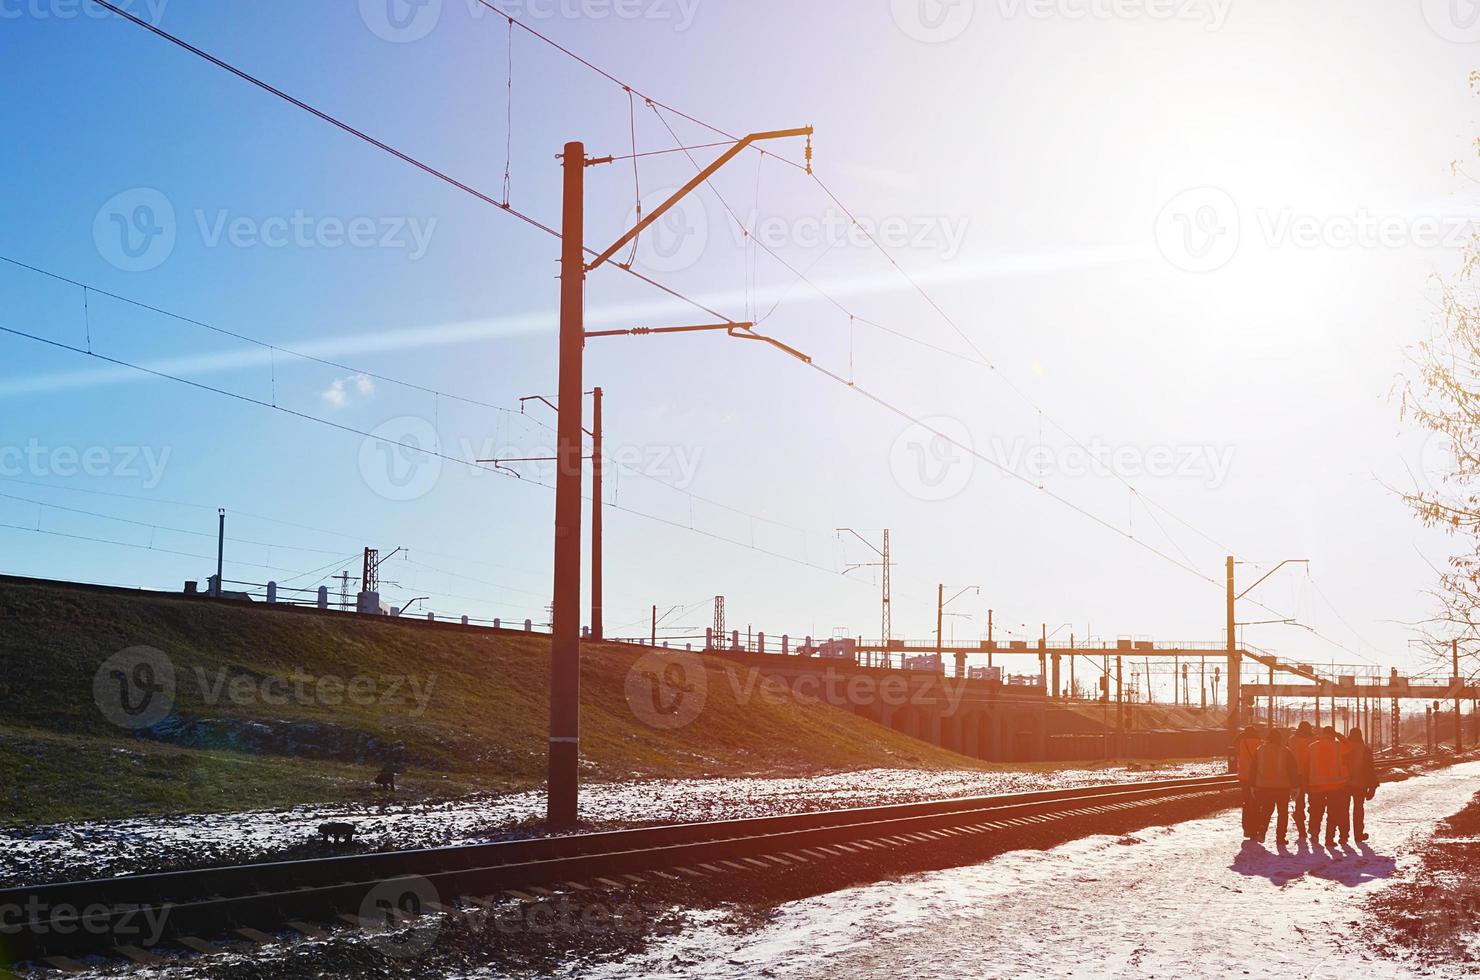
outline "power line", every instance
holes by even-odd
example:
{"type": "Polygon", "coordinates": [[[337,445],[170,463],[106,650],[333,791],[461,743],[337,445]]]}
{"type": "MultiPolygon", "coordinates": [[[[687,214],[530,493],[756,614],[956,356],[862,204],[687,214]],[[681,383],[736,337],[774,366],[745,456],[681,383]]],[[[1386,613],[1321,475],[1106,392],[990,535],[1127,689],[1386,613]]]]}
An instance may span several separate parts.
{"type": "MultiPolygon", "coordinates": [[[[242,394],[107,355],[89,351],[71,344],[0,325],[0,332],[97,359],[228,398],[282,413],[367,439],[385,441],[368,431],[242,394]]],[[[839,571],[807,560],[759,546],[616,503],[609,502],[603,505],[610,509],[715,540],[794,564],[837,576],[851,583],[857,580],[844,578],[839,571]]],[[[539,486],[550,490],[554,489],[550,484],[535,480],[517,478],[497,468],[450,456],[437,450],[407,446],[413,451],[477,470],[494,473],[522,484],[539,486]]]]}
{"type": "MultiPolygon", "coordinates": [[[[561,236],[555,229],[525,213],[392,146],[332,115],[207,52],[121,8],[108,0],[90,0],[128,21],[341,130],[485,203],[491,205],[558,240],[561,236]]],[[[631,268],[619,266],[625,272],[671,296],[721,320],[732,322],[722,314],[631,268]]],[[[595,249],[585,248],[586,254],[596,255],[595,249]]]]}
{"type": "MultiPolygon", "coordinates": [[[[5,493],[0,493],[0,499],[6,499],[35,505],[44,509],[49,509],[142,527],[155,531],[162,531],[216,540],[217,535],[213,533],[185,529],[126,518],[66,506],[5,493]]],[[[225,540],[233,543],[318,554],[339,554],[335,551],[228,537],[225,540]]]]}
{"type": "MultiPolygon", "coordinates": [[[[463,403],[523,420],[553,434],[553,427],[533,415],[460,394],[376,372],[366,368],[324,358],[287,347],[273,344],[252,336],[103,289],[1,254],[0,261],[41,276],[79,288],[83,293],[104,296],[112,300],[274,352],[302,359],[434,396],[463,403]]],[[[805,534],[806,529],[754,513],[667,482],[638,468],[627,465],[608,453],[603,453],[604,460],[625,473],[650,482],[693,500],[771,525],[786,528],[805,534]]],[[[90,339],[87,353],[92,353],[90,339]]]]}
{"type": "MultiPolygon", "coordinates": [[[[501,202],[409,154],[397,149],[332,115],[288,94],[261,79],[218,58],[180,38],[132,14],[107,0],[92,1],[153,34],[322,120],[359,139],[486,203],[499,208],[526,223],[557,239],[561,236],[555,229],[510,206],[507,200],[501,202]]],[[[1013,392],[1035,408],[1057,429],[1082,449],[1087,451],[1087,447],[1063,426],[1046,413],[996,367],[959,324],[882,245],[857,219],[853,213],[818,175],[783,157],[760,150],[763,155],[769,155],[799,169],[806,169],[823,192],[865,235],[874,246],[936,312],[948,323],[984,366],[998,374],[1013,392]]],[[[730,133],[650,97],[545,35],[522,23],[500,10],[488,0],[476,0],[483,6],[498,13],[507,19],[511,28],[518,27],[627,91],[639,95],[655,107],[655,112],[660,108],[732,140],[737,138],[730,133]]],[[[1135,542],[1147,550],[1207,581],[1217,584],[1215,580],[1197,571],[1189,565],[1151,546],[1106,520],[1090,512],[1042,486],[1036,488],[1097,523],[1135,542]]],[[[705,312],[728,322],[734,321],[686,296],[626,266],[619,265],[624,271],[682,301],[693,305],[705,312]]],[[[1135,487],[1118,474],[1114,474],[1117,479],[1149,504],[1158,508],[1184,526],[1226,551],[1231,550],[1163,506],[1140,493],[1135,487]]],[[[149,369],[104,357],[104,359],[208,390],[273,408],[277,406],[230,392],[156,372],[149,369]]],[[[969,448],[967,451],[1033,487],[1030,481],[969,448]]],[[[294,415],[319,421],[324,424],[354,432],[358,430],[287,409],[281,409],[294,415]]],[[[869,394],[870,398],[906,418],[910,417],[877,396],[869,394]]],[[[818,366],[812,365],[833,379],[853,388],[852,380],[845,380],[818,366]]],[[[48,343],[52,342],[7,328],[2,328],[11,333],[48,343]]],[[[58,344],[69,349],[94,356],[91,351],[58,344]]],[[[822,293],[842,309],[848,311],[826,294],[822,293]]],[[[594,249],[586,248],[586,254],[595,254],[594,249]]],[[[791,269],[800,278],[804,278],[801,273],[791,269]]],[[[369,433],[358,433],[369,437],[369,433]]],[[[857,318],[850,314],[850,320],[857,318]]],[[[935,433],[944,438],[940,432],[935,433]]]]}
{"type": "MultiPolygon", "coordinates": [[[[29,526],[9,523],[0,523],[0,528],[10,529],[69,539],[129,548],[180,557],[185,557],[199,560],[214,561],[215,555],[204,555],[157,547],[151,544],[142,544],[29,526]]],[[[276,566],[232,559],[231,564],[279,572],[286,572],[298,578],[313,572],[301,572],[276,566]]]]}
{"type": "MultiPolygon", "coordinates": [[[[435,168],[415,157],[383,142],[328,113],[313,106],[275,87],[263,80],[218,58],[180,38],[122,9],[107,0],[92,0],[100,5],[138,26],[198,57],[322,120],[411,165],[434,177],[443,181],[486,203],[499,208],[513,215],[526,223],[543,231],[552,237],[559,238],[559,232],[547,225],[513,208],[505,202],[501,202],[435,168]]],[[[516,24],[530,33],[615,83],[640,95],[646,100],[681,117],[710,129],[727,137],[734,138],[729,133],[640,93],[590,62],[560,45],[544,35],[509,17],[510,24],[516,24]]],[[[735,322],[729,318],[692,299],[625,266],[618,266],[629,273],[676,298],[692,305],[726,322],[735,322]]],[[[113,361],[122,365],[131,367],[208,390],[272,408],[278,407],[252,398],[172,376],[125,362],[113,361]]],[[[289,409],[280,409],[299,417],[313,419],[322,423],[369,437],[368,433],[289,409]]],[[[837,200],[819,179],[818,183],[848,216],[857,225],[856,218],[837,200]]],[[[7,332],[48,343],[56,343],[6,328],[7,332]]],[[[69,345],[56,344],[81,353],[104,357],[69,345]]],[[[949,316],[926,294],[920,290],[930,303],[944,316],[949,316]]],[[[772,553],[779,557],[811,566],[810,562],[772,553]]],[[[1119,529],[1096,516],[1096,521],[1119,533],[1119,529]]],[[[490,9],[497,11],[496,7],[484,0],[477,0],[490,9]]],[[[596,254],[594,249],[584,248],[586,254],[596,254]]],[[[890,262],[902,270],[891,256],[888,256],[890,262]]],[[[1056,499],[1069,503],[1066,499],[1055,495],[1056,499]]],[[[1086,514],[1090,513],[1075,506],[1075,509],[1086,514]]],[[[716,536],[721,540],[732,540],[716,536]]],[[[676,522],[668,522],[680,527],[676,522]]],[[[968,344],[975,348],[967,338],[968,344]]],[[[456,462],[465,462],[460,460],[452,460],[456,462]]],[[[777,157],[785,162],[785,158],[777,157]]],[[[977,350],[978,355],[985,359],[977,350]]],[[[498,11],[503,16],[509,16],[498,11]]],[[[959,326],[955,328],[961,332],[959,326]]]]}

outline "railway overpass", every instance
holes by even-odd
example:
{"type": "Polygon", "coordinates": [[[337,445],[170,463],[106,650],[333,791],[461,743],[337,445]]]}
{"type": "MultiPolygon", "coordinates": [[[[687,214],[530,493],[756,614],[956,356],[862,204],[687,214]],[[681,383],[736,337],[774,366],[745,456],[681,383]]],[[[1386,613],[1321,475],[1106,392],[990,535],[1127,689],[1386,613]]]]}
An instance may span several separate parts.
{"type": "MultiPolygon", "coordinates": [[[[1124,683],[1124,661],[1172,660],[1174,673],[1178,664],[1185,665],[1181,677],[1188,677],[1195,663],[1199,672],[1200,701],[1205,707],[1209,661],[1221,661],[1212,665],[1215,697],[1220,679],[1228,685],[1229,704],[1246,704],[1248,695],[1240,693],[1247,662],[1266,669],[1272,684],[1276,673],[1313,682],[1322,680],[1312,666],[1282,661],[1272,652],[1245,644],[1230,649],[1226,642],[1188,641],[1163,642],[1123,639],[1097,645],[1041,639],[1034,641],[998,641],[990,639],[968,644],[892,640],[887,643],[840,638],[814,645],[808,638],[798,652],[804,655],[841,657],[868,666],[894,667],[914,665],[923,670],[933,656],[938,658],[933,668],[944,673],[947,656],[954,662],[954,677],[969,677],[968,658],[985,656],[989,672],[1000,658],[1035,656],[1039,667],[1039,687],[1051,698],[1062,698],[1073,692],[1064,685],[1066,660],[1070,677],[1081,658],[1102,676],[1101,693],[1119,700],[1124,683]]],[[[1237,713],[1229,715],[1229,728],[1237,725],[1237,713]]]]}

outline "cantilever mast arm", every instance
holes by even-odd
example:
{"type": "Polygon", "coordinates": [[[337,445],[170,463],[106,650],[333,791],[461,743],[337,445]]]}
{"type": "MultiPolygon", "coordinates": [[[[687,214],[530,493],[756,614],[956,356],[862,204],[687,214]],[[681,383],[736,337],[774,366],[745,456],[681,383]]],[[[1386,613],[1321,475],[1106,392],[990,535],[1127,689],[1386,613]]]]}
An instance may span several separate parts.
{"type": "Polygon", "coordinates": [[[802,128],[756,133],[745,136],[723,153],[613,244],[585,266],[588,272],[594,270],[603,264],[695,189],[731,160],[756,142],[813,135],[813,128],[808,126],[802,128]]]}

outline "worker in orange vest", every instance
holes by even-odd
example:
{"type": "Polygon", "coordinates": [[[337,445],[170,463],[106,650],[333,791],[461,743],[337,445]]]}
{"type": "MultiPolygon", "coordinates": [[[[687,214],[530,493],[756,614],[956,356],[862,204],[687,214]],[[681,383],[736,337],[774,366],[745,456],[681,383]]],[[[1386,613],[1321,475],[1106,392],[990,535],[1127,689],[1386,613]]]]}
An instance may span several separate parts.
{"type": "Polygon", "coordinates": [[[1308,796],[1305,783],[1308,772],[1310,748],[1315,739],[1315,733],[1310,723],[1302,720],[1290,741],[1289,746],[1296,761],[1300,779],[1292,794],[1292,801],[1298,841],[1304,842],[1307,837],[1307,816],[1308,796]]]}
{"type": "Polygon", "coordinates": [[[1276,832],[1277,845],[1284,847],[1288,842],[1288,819],[1291,794],[1300,783],[1301,777],[1295,755],[1284,743],[1284,733],[1277,729],[1271,729],[1268,736],[1252,758],[1252,781],[1258,816],[1256,826],[1257,840],[1262,843],[1268,831],[1271,816],[1278,811],[1276,832]]]}
{"type": "Polygon", "coordinates": [[[1245,840],[1252,841],[1258,837],[1257,805],[1254,798],[1253,770],[1255,756],[1263,741],[1262,731],[1251,724],[1242,732],[1234,743],[1234,768],[1242,793],[1242,821],[1245,840]]]}
{"type": "Polygon", "coordinates": [[[1326,824],[1325,847],[1335,847],[1335,836],[1339,832],[1342,844],[1348,841],[1347,809],[1349,772],[1347,766],[1348,758],[1345,745],[1340,741],[1333,727],[1327,725],[1310,747],[1306,783],[1310,801],[1310,837],[1313,844],[1320,836],[1320,826],[1324,815],[1326,824]]]}
{"type": "Polygon", "coordinates": [[[1350,800],[1351,831],[1357,841],[1366,841],[1369,835],[1365,831],[1365,802],[1374,796],[1378,783],[1372,750],[1365,741],[1360,728],[1354,728],[1350,731],[1345,747],[1348,774],[1347,789],[1350,800]]]}

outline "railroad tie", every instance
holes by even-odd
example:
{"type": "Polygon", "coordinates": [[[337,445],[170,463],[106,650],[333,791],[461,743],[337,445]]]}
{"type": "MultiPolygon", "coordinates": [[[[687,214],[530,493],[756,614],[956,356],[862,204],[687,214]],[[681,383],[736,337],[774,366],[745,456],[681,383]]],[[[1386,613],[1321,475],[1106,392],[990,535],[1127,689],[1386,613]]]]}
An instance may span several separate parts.
{"type": "Polygon", "coordinates": [[[116,952],[134,962],[143,965],[156,965],[164,961],[161,957],[138,947],[130,945],[116,946],[116,952]]]}
{"type": "Polygon", "coordinates": [[[607,877],[598,877],[594,881],[609,888],[622,888],[624,883],[607,877]]]}
{"type": "Polygon", "coordinates": [[[59,956],[43,957],[43,962],[57,970],[68,973],[78,973],[85,972],[88,968],[82,964],[66,957],[59,956]]]}
{"type": "Polygon", "coordinates": [[[528,890],[541,897],[555,897],[556,893],[555,892],[543,887],[531,885],[528,890]]]}
{"type": "Polygon", "coordinates": [[[284,923],[286,925],[309,939],[320,940],[327,937],[327,933],[320,928],[311,924],[302,921],[294,920],[284,923]]]}
{"type": "Polygon", "coordinates": [[[705,877],[704,873],[688,867],[680,866],[675,868],[679,873],[691,877],[701,878],[705,877]]]}
{"type": "Polygon", "coordinates": [[[232,930],[235,934],[248,941],[258,944],[267,944],[277,941],[277,937],[271,935],[256,929],[248,927],[241,927],[232,930]]]}
{"type": "Polygon", "coordinates": [[[219,951],[220,947],[215,944],[201,938],[190,936],[177,937],[173,940],[180,945],[195,952],[205,954],[213,954],[219,951]]]}
{"type": "Polygon", "coordinates": [[[574,892],[582,892],[590,890],[587,885],[573,881],[568,881],[561,884],[561,887],[574,892]]]}
{"type": "Polygon", "coordinates": [[[523,902],[531,902],[535,901],[535,896],[523,891],[512,889],[505,889],[504,894],[517,900],[523,902]]]}

